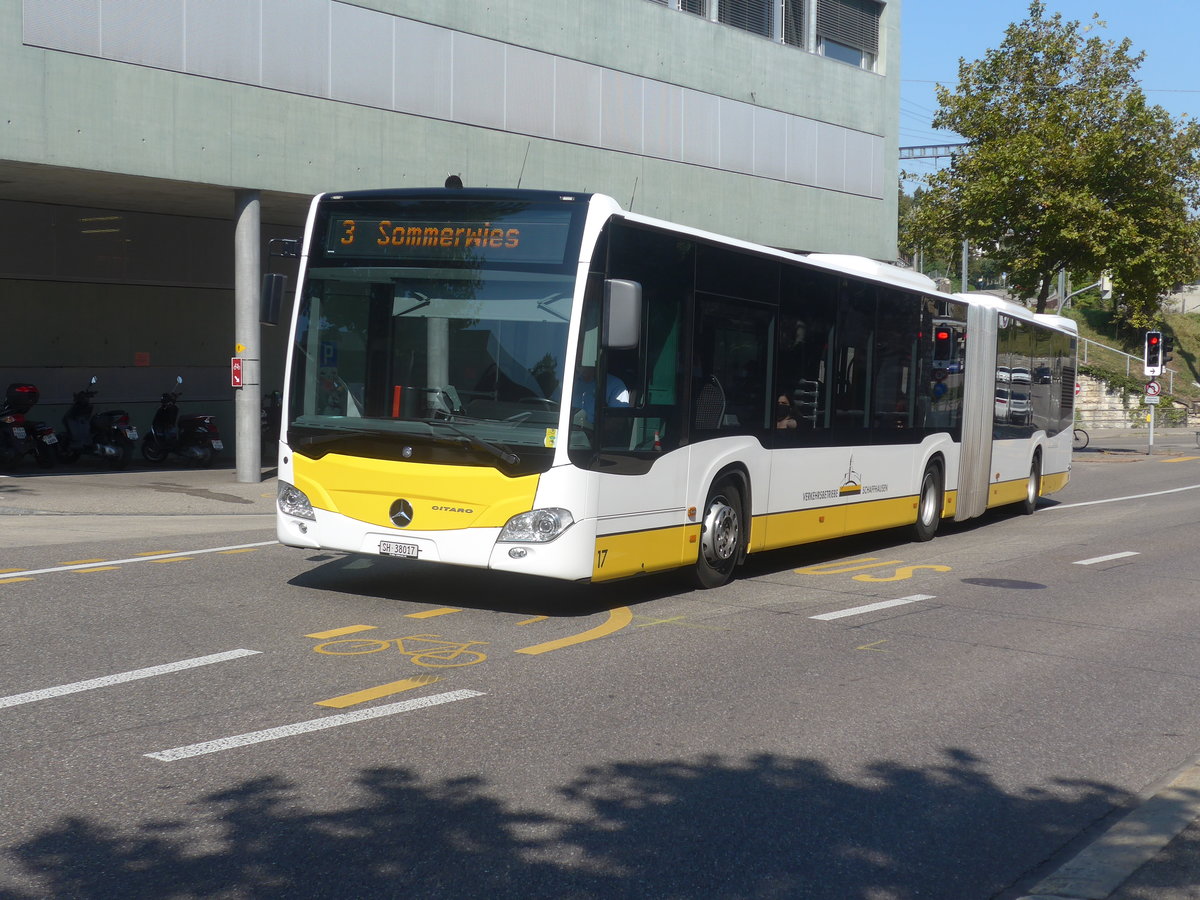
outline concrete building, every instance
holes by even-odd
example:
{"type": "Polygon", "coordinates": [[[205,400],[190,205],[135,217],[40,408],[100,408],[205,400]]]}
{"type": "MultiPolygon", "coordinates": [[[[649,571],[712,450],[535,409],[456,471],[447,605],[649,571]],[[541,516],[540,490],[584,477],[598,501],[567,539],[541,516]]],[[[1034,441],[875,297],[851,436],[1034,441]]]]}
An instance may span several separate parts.
{"type": "Polygon", "coordinates": [[[471,186],[544,188],[608,193],[635,211],[775,246],[895,258],[900,0],[498,0],[455,3],[403,0],[0,0],[0,298],[7,322],[0,380],[36,382],[44,400],[30,417],[58,422],[74,390],[98,375],[97,405],[126,407],[140,429],[149,425],[159,393],[184,376],[183,409],[217,413],[227,438],[256,420],[260,392],[282,387],[283,329],[256,328],[259,270],[287,271],[264,251],[269,238],[299,235],[311,195],[326,190],[440,185],[451,172],[471,186]],[[247,388],[230,387],[230,357],[247,357],[247,388]]]}

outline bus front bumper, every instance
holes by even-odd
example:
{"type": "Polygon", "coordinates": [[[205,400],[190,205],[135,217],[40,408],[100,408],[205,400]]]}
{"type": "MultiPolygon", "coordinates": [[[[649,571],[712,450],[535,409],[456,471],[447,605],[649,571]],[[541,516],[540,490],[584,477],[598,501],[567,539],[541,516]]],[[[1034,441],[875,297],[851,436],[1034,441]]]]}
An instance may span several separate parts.
{"type": "Polygon", "coordinates": [[[500,542],[501,527],[483,527],[430,531],[385,529],[321,509],[315,509],[313,520],[281,513],[277,514],[277,537],[282,544],[303,549],[326,550],[423,562],[434,562],[576,581],[590,579],[596,541],[595,519],[577,521],[551,542],[500,542]]]}

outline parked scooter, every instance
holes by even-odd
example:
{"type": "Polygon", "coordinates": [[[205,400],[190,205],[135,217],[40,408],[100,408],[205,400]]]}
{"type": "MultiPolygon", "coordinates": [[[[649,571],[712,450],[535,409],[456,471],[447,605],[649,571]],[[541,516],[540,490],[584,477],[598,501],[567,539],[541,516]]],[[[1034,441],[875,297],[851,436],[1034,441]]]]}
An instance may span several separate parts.
{"type": "Polygon", "coordinates": [[[177,401],[181,394],[182,376],[176,376],[177,390],[162,393],[160,409],[155,413],[152,424],[141,445],[141,452],[146,461],[155,465],[163,464],[169,454],[176,454],[203,468],[210,467],[223,446],[215,416],[200,414],[191,414],[180,416],[177,401]]]}
{"type": "Polygon", "coordinates": [[[98,391],[94,387],[99,380],[92,375],[88,388],[73,394],[73,403],[63,418],[64,432],[60,434],[56,447],[59,459],[66,463],[74,463],[83,455],[94,455],[113,468],[122,469],[128,467],[138,435],[137,429],[130,423],[128,413],[123,410],[110,410],[94,414],[92,400],[98,391]]]}
{"type": "Polygon", "coordinates": [[[3,402],[0,406],[0,465],[15,466],[27,455],[33,456],[37,465],[42,468],[50,468],[54,462],[53,446],[57,439],[51,426],[43,423],[28,421],[25,416],[39,400],[39,392],[36,386],[28,383],[13,383],[8,386],[3,402]]]}

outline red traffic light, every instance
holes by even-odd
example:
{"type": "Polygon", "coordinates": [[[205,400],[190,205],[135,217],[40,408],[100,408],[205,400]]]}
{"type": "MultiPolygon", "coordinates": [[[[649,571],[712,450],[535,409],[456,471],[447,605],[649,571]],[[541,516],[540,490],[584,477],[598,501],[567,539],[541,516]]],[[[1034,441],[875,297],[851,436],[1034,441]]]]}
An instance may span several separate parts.
{"type": "Polygon", "coordinates": [[[1160,342],[1160,338],[1158,334],[1151,333],[1147,339],[1150,346],[1157,346],[1160,342]]]}

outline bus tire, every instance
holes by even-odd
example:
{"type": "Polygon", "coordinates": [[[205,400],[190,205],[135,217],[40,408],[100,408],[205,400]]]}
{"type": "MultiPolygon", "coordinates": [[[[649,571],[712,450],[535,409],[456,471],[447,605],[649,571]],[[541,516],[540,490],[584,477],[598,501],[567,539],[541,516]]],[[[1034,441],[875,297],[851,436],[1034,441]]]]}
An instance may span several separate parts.
{"type": "Polygon", "coordinates": [[[1025,496],[1019,504],[1020,512],[1025,515],[1032,515],[1036,509],[1041,489],[1041,459],[1040,455],[1035,454],[1027,481],[1025,496]]]}
{"type": "Polygon", "coordinates": [[[745,543],[745,519],[739,489],[733,480],[724,480],[710,489],[703,511],[698,558],[691,572],[693,583],[702,590],[723,586],[731,579],[745,543]]]}
{"type": "Polygon", "coordinates": [[[942,472],[939,466],[931,464],[926,469],[923,475],[917,505],[917,518],[912,530],[914,539],[919,542],[929,541],[935,536],[941,519],[944,502],[944,488],[942,472]]]}

